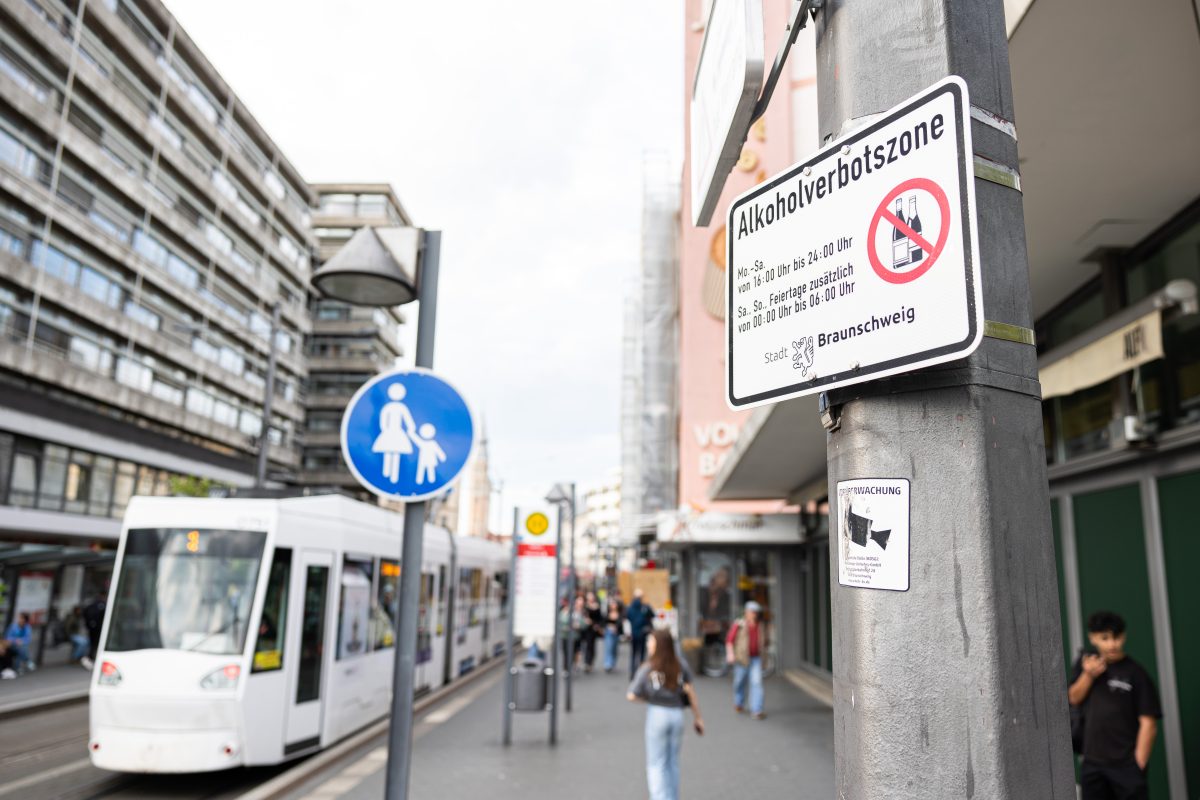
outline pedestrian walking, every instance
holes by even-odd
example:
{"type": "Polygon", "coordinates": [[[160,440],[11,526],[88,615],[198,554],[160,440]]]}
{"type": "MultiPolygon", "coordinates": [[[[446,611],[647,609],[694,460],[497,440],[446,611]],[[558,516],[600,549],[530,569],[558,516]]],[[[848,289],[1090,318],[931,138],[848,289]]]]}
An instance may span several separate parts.
{"type": "Polygon", "coordinates": [[[89,638],[88,660],[84,665],[89,667],[96,657],[105,614],[105,600],[103,595],[97,594],[93,599],[83,610],[82,614],[84,626],[89,638]]]}
{"type": "Polygon", "coordinates": [[[627,701],[645,701],[648,707],[645,722],[646,771],[650,800],[678,800],[680,780],[679,757],[684,727],[684,706],[690,706],[696,733],[703,736],[704,725],[690,670],[678,657],[673,638],[668,629],[654,630],[647,642],[649,661],[639,667],[627,691],[627,701]]]}
{"type": "Polygon", "coordinates": [[[590,673],[593,669],[597,647],[597,642],[604,633],[604,614],[596,594],[593,590],[586,593],[584,611],[587,622],[587,626],[584,632],[584,653],[583,658],[585,672],[590,673]]]}
{"type": "Polygon", "coordinates": [[[629,673],[631,679],[645,658],[646,646],[646,638],[651,633],[654,614],[653,609],[643,600],[644,594],[640,588],[634,590],[633,599],[626,612],[626,616],[630,623],[631,648],[629,673]]]}
{"type": "Polygon", "coordinates": [[[17,672],[32,671],[36,669],[36,664],[32,661],[29,651],[32,640],[32,628],[28,613],[22,612],[17,615],[17,619],[12,622],[6,632],[5,637],[13,658],[14,668],[17,672]]]}
{"type": "Polygon", "coordinates": [[[617,652],[624,620],[619,601],[611,598],[608,602],[604,625],[604,671],[610,674],[615,667],[617,658],[617,652]]]}
{"type": "Polygon", "coordinates": [[[1075,663],[1068,691],[1068,701],[1082,716],[1081,740],[1078,749],[1083,758],[1080,772],[1081,800],[1146,800],[1148,793],[1146,773],[1162,712],[1157,690],[1147,671],[1124,651],[1126,623],[1116,612],[1100,611],[1091,615],[1088,622],[1088,637],[1091,647],[1085,649],[1075,663]]]}
{"type": "Polygon", "coordinates": [[[86,632],[81,607],[76,604],[63,622],[63,633],[72,646],[70,661],[79,663],[89,670],[92,665],[91,660],[87,657],[90,645],[90,639],[86,632]]]}
{"type": "Polygon", "coordinates": [[[767,649],[767,639],[766,626],[761,621],[762,607],[758,602],[750,601],[745,606],[743,618],[736,621],[731,626],[726,639],[726,659],[734,668],[734,704],[736,712],[741,713],[746,709],[747,683],[749,686],[749,709],[754,719],[765,719],[762,662],[767,649]]]}
{"type": "Polygon", "coordinates": [[[582,644],[582,636],[587,624],[587,620],[585,612],[585,602],[583,596],[577,596],[569,611],[565,601],[560,611],[559,621],[560,629],[560,639],[565,669],[577,670],[582,644]],[[573,642],[568,634],[574,631],[573,642]]]}

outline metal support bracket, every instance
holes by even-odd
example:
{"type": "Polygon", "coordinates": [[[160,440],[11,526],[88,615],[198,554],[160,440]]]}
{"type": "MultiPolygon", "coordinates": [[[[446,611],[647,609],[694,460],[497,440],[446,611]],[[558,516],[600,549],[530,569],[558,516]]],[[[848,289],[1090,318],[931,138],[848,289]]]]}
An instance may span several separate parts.
{"type": "Polygon", "coordinates": [[[787,58],[800,30],[806,26],[810,17],[815,18],[817,10],[823,7],[825,0],[798,0],[794,6],[792,17],[786,28],[785,34],[776,54],[775,59],[761,95],[754,108],[749,123],[751,125],[761,118],[767,109],[776,86],[782,74],[787,58]]]}

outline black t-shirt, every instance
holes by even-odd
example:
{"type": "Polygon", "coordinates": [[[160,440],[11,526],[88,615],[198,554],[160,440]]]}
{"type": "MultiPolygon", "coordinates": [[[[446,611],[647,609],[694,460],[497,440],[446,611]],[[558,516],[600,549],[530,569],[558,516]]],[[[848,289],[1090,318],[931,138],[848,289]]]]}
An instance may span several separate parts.
{"type": "MultiPolygon", "coordinates": [[[[1133,760],[1140,716],[1161,718],[1162,714],[1158,694],[1151,678],[1145,669],[1130,657],[1108,664],[1104,673],[1094,679],[1092,687],[1081,706],[1084,717],[1082,754],[1086,760],[1102,764],[1123,764],[1133,760]]],[[[1081,661],[1076,660],[1071,679],[1072,685],[1082,673],[1081,661]]]]}

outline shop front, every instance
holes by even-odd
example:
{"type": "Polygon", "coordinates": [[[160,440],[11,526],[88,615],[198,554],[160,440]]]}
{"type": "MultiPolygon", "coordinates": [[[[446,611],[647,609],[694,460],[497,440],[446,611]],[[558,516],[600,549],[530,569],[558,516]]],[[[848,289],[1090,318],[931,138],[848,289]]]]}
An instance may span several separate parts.
{"type": "Polygon", "coordinates": [[[680,634],[684,647],[701,646],[700,666],[704,673],[717,678],[726,674],[725,640],[732,623],[742,614],[746,603],[754,601],[763,606],[769,644],[764,666],[767,673],[797,666],[801,645],[791,626],[778,624],[782,620],[795,619],[801,609],[799,558],[803,539],[797,513],[755,514],[705,512],[664,515],[659,520],[657,539],[659,550],[671,552],[680,634]]]}

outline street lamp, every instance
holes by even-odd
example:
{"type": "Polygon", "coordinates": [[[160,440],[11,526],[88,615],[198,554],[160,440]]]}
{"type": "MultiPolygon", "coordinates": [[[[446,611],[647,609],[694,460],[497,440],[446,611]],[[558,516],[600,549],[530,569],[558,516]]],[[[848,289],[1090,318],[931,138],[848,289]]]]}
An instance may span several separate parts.
{"type": "MultiPolygon", "coordinates": [[[[404,227],[369,227],[360,228],[330,260],[312,274],[311,283],[320,294],[335,300],[363,306],[388,307],[419,301],[415,367],[431,369],[434,349],[437,287],[440,252],[440,232],[404,227]]],[[[386,800],[404,800],[408,794],[413,726],[413,689],[416,652],[425,502],[406,502],[398,606],[398,627],[385,789],[386,800]]]]}
{"type": "Polygon", "coordinates": [[[566,711],[572,711],[572,678],[574,647],[574,630],[570,623],[573,607],[576,588],[576,577],[574,553],[575,525],[575,484],[572,482],[565,487],[561,484],[556,484],[545,498],[546,502],[554,504],[559,507],[559,542],[561,542],[562,509],[569,511],[571,528],[569,543],[569,573],[567,615],[567,661],[565,673],[566,689],[566,711]]]}

